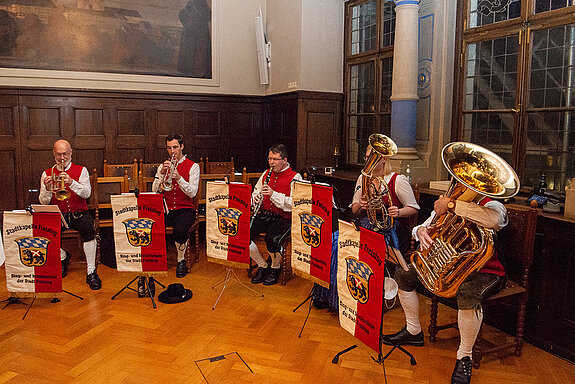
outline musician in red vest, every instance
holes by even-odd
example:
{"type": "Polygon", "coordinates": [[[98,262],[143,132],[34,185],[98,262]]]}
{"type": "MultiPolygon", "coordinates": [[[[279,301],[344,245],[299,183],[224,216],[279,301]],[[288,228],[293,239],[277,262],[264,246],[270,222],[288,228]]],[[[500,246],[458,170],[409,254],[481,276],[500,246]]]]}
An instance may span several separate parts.
{"type": "MultiPolygon", "coordinates": [[[[471,382],[472,360],[472,349],[481,326],[483,315],[481,304],[483,299],[495,294],[505,286],[505,271],[495,252],[482,269],[469,275],[460,286],[455,296],[458,308],[458,327],[460,335],[460,344],[457,353],[457,360],[451,378],[451,384],[465,384],[471,382]]],[[[498,230],[507,225],[508,221],[507,211],[503,204],[484,196],[478,203],[453,200],[445,196],[441,196],[434,204],[434,210],[429,218],[422,224],[414,228],[412,233],[415,240],[420,242],[421,249],[429,249],[434,241],[430,236],[432,229],[431,225],[433,217],[442,215],[448,210],[483,227],[498,230]]],[[[406,325],[398,332],[387,336],[382,342],[389,345],[395,344],[400,345],[424,346],[424,337],[419,318],[419,301],[416,288],[420,283],[415,269],[411,265],[408,271],[398,268],[395,273],[394,277],[399,287],[398,296],[405,315],[406,325]]]]}
{"type": "Polygon", "coordinates": [[[266,285],[273,285],[277,283],[279,278],[282,247],[281,242],[291,231],[291,219],[292,199],[291,195],[292,181],[302,179],[300,174],[292,170],[288,162],[286,148],[282,143],[271,146],[268,152],[268,163],[271,168],[263,173],[254,187],[252,195],[252,206],[260,207],[252,223],[250,231],[252,240],[250,244],[250,257],[259,265],[251,280],[254,285],[262,282],[266,285]],[[266,247],[271,260],[264,260],[253,240],[257,235],[265,232],[266,247]]]}
{"type": "Polygon", "coordinates": [[[173,227],[173,236],[178,255],[177,260],[176,277],[181,278],[185,277],[188,272],[185,258],[185,254],[188,244],[188,232],[196,217],[196,210],[194,198],[198,190],[200,175],[200,168],[198,164],[189,159],[183,154],[184,146],[184,137],[178,134],[171,134],[166,137],[166,146],[169,159],[159,166],[152,187],[153,192],[163,192],[168,213],[165,219],[165,225],[173,227]],[[166,182],[171,183],[171,190],[164,190],[162,184],[166,182]]]}
{"type": "MultiPolygon", "coordinates": [[[[91,194],[91,188],[88,170],[82,166],[72,163],[72,148],[67,140],[59,140],[54,143],[53,153],[57,165],[44,171],[41,178],[39,200],[42,205],[50,204],[58,206],[70,228],[77,230],[81,235],[87,263],[87,273],[86,282],[92,290],[99,290],[101,286],[101,281],[96,271],[96,255],[97,245],[95,235],[94,220],[88,211],[87,200],[91,194]],[[60,187],[60,183],[54,187],[52,180],[52,171],[56,175],[59,182],[63,181],[64,185],[70,196],[63,200],[57,200],[52,191],[60,187]]],[[[61,249],[62,271],[62,277],[67,276],[69,258],[65,251],[61,249]]]]}

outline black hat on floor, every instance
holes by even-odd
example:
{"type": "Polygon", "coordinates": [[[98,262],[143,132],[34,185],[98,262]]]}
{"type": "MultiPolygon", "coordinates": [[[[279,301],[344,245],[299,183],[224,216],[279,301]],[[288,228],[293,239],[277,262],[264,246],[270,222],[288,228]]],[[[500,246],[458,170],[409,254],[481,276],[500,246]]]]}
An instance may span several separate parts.
{"type": "Polygon", "coordinates": [[[175,283],[169,285],[166,290],[165,290],[158,295],[159,302],[170,304],[175,303],[185,302],[191,298],[193,294],[191,290],[187,289],[180,283],[175,283]]]}

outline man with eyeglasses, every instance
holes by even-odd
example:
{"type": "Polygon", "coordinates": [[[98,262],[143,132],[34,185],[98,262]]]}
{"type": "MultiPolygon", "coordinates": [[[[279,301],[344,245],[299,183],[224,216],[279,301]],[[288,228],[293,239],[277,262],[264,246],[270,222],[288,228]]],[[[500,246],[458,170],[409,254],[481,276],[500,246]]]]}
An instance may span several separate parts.
{"type": "MultiPolygon", "coordinates": [[[[86,282],[92,290],[100,290],[102,283],[96,271],[96,258],[97,244],[93,218],[88,211],[87,200],[91,194],[91,188],[88,170],[82,166],[72,163],[72,148],[68,141],[62,139],[56,141],[53,147],[53,153],[57,166],[45,170],[41,177],[39,200],[41,204],[48,204],[57,205],[62,213],[69,227],[79,232],[82,238],[84,251],[87,263],[87,273],[86,282]],[[69,194],[69,197],[63,200],[58,200],[53,193],[59,186],[54,186],[52,173],[56,175],[55,179],[60,180],[69,194]]],[[[62,278],[68,274],[69,256],[61,248],[62,278]]]]}
{"type": "Polygon", "coordinates": [[[261,175],[253,190],[252,197],[252,207],[256,206],[261,203],[260,208],[253,220],[251,227],[250,257],[257,263],[258,268],[250,282],[254,284],[274,285],[279,281],[282,246],[282,241],[291,230],[291,209],[292,205],[291,188],[292,180],[303,180],[300,174],[292,170],[287,160],[287,150],[284,144],[276,144],[269,148],[268,161],[270,168],[261,175]],[[266,246],[270,259],[265,261],[254,242],[254,238],[261,233],[265,233],[266,246]]]}

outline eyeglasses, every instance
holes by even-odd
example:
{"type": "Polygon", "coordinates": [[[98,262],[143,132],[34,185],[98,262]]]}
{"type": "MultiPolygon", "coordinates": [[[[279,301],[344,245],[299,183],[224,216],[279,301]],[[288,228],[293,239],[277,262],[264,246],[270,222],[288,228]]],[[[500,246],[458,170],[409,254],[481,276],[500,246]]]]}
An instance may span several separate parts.
{"type": "Polygon", "coordinates": [[[280,161],[284,159],[282,158],[276,158],[268,157],[268,161],[280,161]]]}

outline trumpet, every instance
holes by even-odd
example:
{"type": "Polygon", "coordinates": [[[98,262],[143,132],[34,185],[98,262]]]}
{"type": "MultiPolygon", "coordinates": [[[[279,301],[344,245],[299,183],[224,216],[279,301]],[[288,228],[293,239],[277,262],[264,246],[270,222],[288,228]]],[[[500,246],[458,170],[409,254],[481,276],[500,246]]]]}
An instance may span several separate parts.
{"type": "Polygon", "coordinates": [[[52,168],[51,173],[52,177],[49,191],[50,190],[54,195],[56,199],[61,201],[66,200],[71,196],[71,192],[66,188],[63,176],[60,174],[56,175],[55,171],[57,168],[60,172],[64,172],[65,165],[65,161],[63,159],[60,163],[56,163],[52,168]]]}
{"type": "Polygon", "coordinates": [[[173,187],[173,175],[178,163],[177,157],[175,152],[171,157],[170,161],[170,165],[168,169],[161,179],[159,187],[160,191],[160,192],[167,191],[171,191],[173,187]]]}

